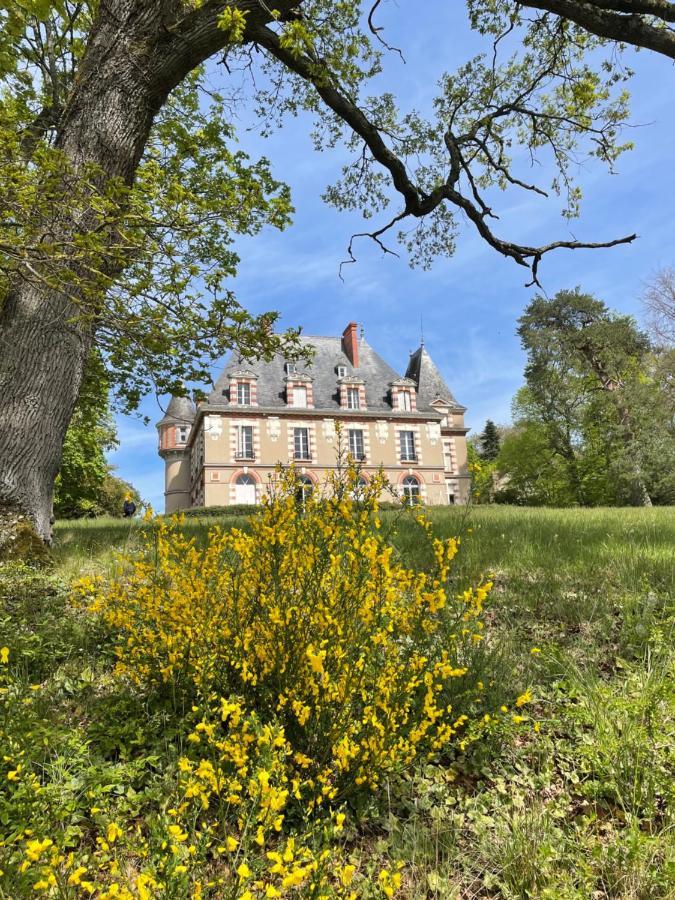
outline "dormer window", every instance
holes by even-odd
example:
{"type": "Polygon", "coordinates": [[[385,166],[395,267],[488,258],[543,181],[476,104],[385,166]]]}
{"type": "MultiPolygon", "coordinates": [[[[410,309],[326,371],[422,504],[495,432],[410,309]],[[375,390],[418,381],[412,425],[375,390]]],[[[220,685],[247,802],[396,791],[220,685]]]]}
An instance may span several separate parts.
{"type": "Polygon", "coordinates": [[[307,388],[303,385],[295,385],[293,388],[293,406],[296,407],[307,408],[307,388]]]}
{"type": "Polygon", "coordinates": [[[246,406],[251,405],[251,390],[250,383],[246,382],[238,382],[237,387],[237,404],[246,406]]]}
{"type": "Polygon", "coordinates": [[[398,393],[398,407],[400,411],[405,411],[407,412],[412,411],[412,398],[410,390],[400,390],[398,393]]]}
{"type": "Polygon", "coordinates": [[[337,366],[337,370],[336,368],[338,378],[342,378],[346,377],[347,372],[347,368],[344,366],[337,366]]]}
{"type": "Polygon", "coordinates": [[[360,392],[358,387],[347,387],[347,405],[348,409],[353,409],[355,410],[360,409],[360,392]]]}
{"type": "Polygon", "coordinates": [[[297,372],[297,364],[294,362],[285,362],[285,371],[287,375],[296,374],[297,372]]]}

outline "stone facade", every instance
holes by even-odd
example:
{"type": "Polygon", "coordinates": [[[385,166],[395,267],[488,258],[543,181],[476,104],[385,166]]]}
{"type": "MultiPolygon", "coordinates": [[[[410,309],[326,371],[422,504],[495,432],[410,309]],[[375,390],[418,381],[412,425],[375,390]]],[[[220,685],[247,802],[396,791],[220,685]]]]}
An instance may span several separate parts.
{"type": "Polygon", "coordinates": [[[301,365],[279,358],[269,363],[243,366],[236,356],[229,360],[211,395],[196,407],[186,398],[173,398],[159,425],[159,453],[165,462],[165,507],[167,513],[190,507],[258,503],[276,478],[278,466],[295,465],[299,480],[308,488],[319,488],[336,464],[339,446],[357,459],[366,480],[382,467],[391,485],[391,493],[382,500],[411,496],[431,506],[467,502],[469,490],[464,409],[454,398],[423,345],[412,356],[403,378],[384,362],[350,323],[341,338],[303,338],[315,350],[311,365],[301,365]],[[340,422],[341,438],[335,428],[340,422]]]}

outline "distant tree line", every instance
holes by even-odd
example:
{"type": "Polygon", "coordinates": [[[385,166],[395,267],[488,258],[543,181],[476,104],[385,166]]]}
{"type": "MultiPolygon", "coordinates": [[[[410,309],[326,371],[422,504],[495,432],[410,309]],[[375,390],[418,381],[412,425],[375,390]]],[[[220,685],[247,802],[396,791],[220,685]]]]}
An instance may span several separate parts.
{"type": "Polygon", "coordinates": [[[513,426],[499,428],[489,419],[482,433],[471,441],[469,458],[474,501],[561,506],[675,504],[675,345],[673,341],[675,318],[675,276],[671,270],[656,275],[645,296],[651,335],[642,332],[632,317],[612,312],[604,302],[579,290],[561,291],[554,298],[534,297],[519,321],[518,333],[527,356],[524,386],[517,392],[512,405],[513,426]]]}

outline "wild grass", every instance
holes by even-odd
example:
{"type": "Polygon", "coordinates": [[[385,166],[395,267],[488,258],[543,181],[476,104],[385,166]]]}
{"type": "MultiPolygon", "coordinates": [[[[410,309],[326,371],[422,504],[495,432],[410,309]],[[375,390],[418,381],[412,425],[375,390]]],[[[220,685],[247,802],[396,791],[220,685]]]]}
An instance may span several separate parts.
{"type": "MultiPolygon", "coordinates": [[[[489,699],[513,707],[513,698],[529,687],[535,699],[516,730],[499,731],[459,758],[449,758],[443,766],[421,766],[386,791],[383,800],[370,811],[367,827],[353,826],[346,839],[359,872],[403,862],[401,896],[412,898],[532,898],[649,900],[675,897],[675,668],[675,511],[666,508],[570,510],[479,507],[429,511],[439,536],[461,535],[461,548],[453,569],[457,591],[483,575],[495,578],[487,628],[491,636],[476,659],[489,699]]],[[[49,699],[55,704],[65,696],[82,719],[95,717],[96,661],[106,637],[82,632],[63,613],[61,587],[46,600],[25,587],[19,640],[26,649],[27,679],[50,680],[49,699]]],[[[107,573],[117,555],[140,545],[144,526],[142,522],[102,519],[56,523],[54,554],[56,565],[52,586],[85,573],[107,573]]],[[[413,518],[386,511],[383,524],[402,559],[424,565],[430,552],[413,518]]],[[[182,528],[202,543],[212,525],[247,527],[242,517],[188,518],[182,528]]],[[[13,600],[0,583],[0,643],[17,640],[13,600]]],[[[78,750],[74,737],[69,750],[51,754],[55,781],[73,779],[78,750]]],[[[133,767],[134,734],[130,732],[126,757],[118,761],[87,758],[83,767],[101,766],[113,782],[115,766],[133,767]]],[[[120,697],[117,715],[121,729],[129,701],[120,697]]],[[[102,721],[96,739],[104,748],[107,725],[102,721]]],[[[161,721],[147,724],[168,739],[161,721]]],[[[375,879],[371,897],[380,896],[375,879]]]]}

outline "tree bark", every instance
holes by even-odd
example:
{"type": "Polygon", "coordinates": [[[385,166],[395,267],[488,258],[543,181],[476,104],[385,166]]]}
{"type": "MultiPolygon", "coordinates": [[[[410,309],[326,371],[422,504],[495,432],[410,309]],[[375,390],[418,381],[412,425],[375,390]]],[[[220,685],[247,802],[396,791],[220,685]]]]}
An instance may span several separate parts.
{"type": "Polygon", "coordinates": [[[603,38],[651,50],[675,60],[675,34],[668,25],[675,21],[675,4],[664,0],[572,0],[518,0],[522,5],[553,13],[564,19],[574,22],[591,33],[603,38]]]}
{"type": "MultiPolygon", "coordinates": [[[[226,3],[208,3],[180,18],[185,6],[177,0],[109,0],[100,7],[74,86],[60,120],[56,145],[65,153],[76,175],[92,165],[101,173],[100,182],[116,177],[131,185],[156,115],[173,88],[194,68],[225,45],[227,38],[216,22],[226,3]]],[[[53,484],[60,466],[63,443],[79,392],[86,360],[96,336],[91,317],[82,317],[77,294],[78,264],[73,258],[72,265],[64,264],[71,287],[61,292],[47,288],[37,272],[18,272],[0,309],[0,511],[23,513],[46,542],[51,538],[53,484]]],[[[44,222],[44,232],[57,242],[87,232],[87,216],[70,217],[65,203],[44,222]]],[[[264,4],[243,0],[237,4],[254,23],[271,20],[264,4]]],[[[299,3],[277,2],[274,7],[285,14],[299,3]]],[[[114,278],[120,272],[103,263],[105,274],[114,278]]]]}

